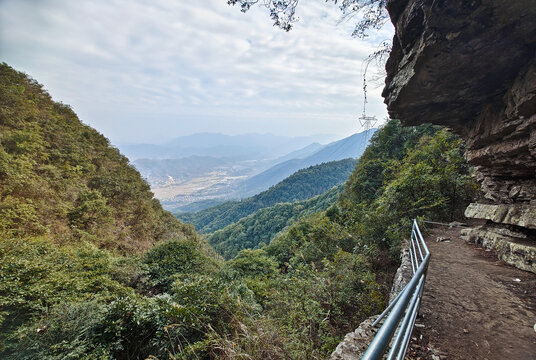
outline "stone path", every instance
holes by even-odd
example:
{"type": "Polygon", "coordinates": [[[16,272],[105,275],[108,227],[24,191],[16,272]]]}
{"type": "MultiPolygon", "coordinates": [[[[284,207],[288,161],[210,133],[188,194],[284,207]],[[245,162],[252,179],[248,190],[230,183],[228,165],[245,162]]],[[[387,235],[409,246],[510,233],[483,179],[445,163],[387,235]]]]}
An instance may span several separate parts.
{"type": "Polygon", "coordinates": [[[432,255],[420,313],[421,317],[417,319],[417,327],[412,335],[413,340],[406,359],[436,359],[468,360],[472,359],[495,360],[536,360],[536,274],[519,270],[503,263],[492,252],[467,244],[459,238],[459,230],[440,226],[432,230],[426,240],[432,255]],[[448,237],[450,241],[436,242],[437,237],[448,237]]]}

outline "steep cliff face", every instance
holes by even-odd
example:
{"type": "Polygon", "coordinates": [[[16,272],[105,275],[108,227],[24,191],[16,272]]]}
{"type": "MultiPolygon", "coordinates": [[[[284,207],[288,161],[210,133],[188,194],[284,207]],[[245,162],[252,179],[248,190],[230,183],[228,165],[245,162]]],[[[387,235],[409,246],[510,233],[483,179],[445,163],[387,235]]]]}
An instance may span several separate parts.
{"type": "Polygon", "coordinates": [[[470,205],[465,213],[467,217],[487,220],[487,225],[466,231],[466,238],[496,249],[502,259],[526,270],[536,272],[536,0],[504,1],[496,0],[464,1],[394,0],[389,2],[388,8],[396,31],[393,42],[393,50],[387,64],[387,79],[383,94],[391,117],[400,119],[405,126],[428,122],[449,127],[467,141],[466,158],[474,165],[486,199],[470,205]]]}

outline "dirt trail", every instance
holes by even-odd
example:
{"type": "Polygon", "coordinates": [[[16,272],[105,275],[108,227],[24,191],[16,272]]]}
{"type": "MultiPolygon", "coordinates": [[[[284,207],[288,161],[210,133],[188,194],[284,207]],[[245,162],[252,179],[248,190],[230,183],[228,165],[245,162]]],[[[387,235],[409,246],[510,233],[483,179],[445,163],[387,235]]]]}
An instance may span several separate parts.
{"type": "Polygon", "coordinates": [[[444,359],[463,360],[476,359],[499,360],[513,359],[518,360],[536,360],[536,332],[534,328],[536,321],[536,274],[518,270],[499,261],[493,253],[466,243],[459,238],[459,230],[441,226],[432,230],[426,240],[432,254],[420,312],[422,316],[417,319],[417,327],[412,336],[417,341],[412,341],[408,354],[407,359],[444,359]],[[438,236],[449,238],[449,241],[436,242],[438,236]],[[434,358],[429,348],[436,350],[434,358]]]}

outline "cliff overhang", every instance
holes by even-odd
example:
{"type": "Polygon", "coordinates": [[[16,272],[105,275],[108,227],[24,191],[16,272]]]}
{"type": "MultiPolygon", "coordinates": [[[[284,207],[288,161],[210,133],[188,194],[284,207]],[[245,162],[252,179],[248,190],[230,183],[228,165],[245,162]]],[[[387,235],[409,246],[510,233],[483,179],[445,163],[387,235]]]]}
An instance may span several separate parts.
{"type": "Polygon", "coordinates": [[[490,103],[502,98],[520,72],[534,57],[536,42],[536,0],[504,1],[499,0],[479,1],[459,1],[393,0],[387,5],[396,30],[392,51],[386,66],[387,74],[386,84],[383,93],[391,117],[400,119],[405,125],[415,125],[427,122],[450,126],[457,129],[465,127],[490,103]]]}
{"type": "MultiPolygon", "coordinates": [[[[395,30],[392,52],[386,64],[387,76],[383,94],[390,116],[401,120],[404,125],[416,125],[428,122],[448,127],[465,139],[467,160],[475,167],[484,195],[479,204],[472,204],[465,214],[472,218],[485,219],[489,223],[478,230],[479,237],[467,237],[496,248],[506,248],[493,239],[507,238],[514,242],[522,239],[529,246],[536,245],[536,232],[531,224],[536,222],[536,0],[503,1],[498,0],[390,0],[387,5],[395,30]],[[487,216],[496,209],[510,209],[507,216],[487,216]]],[[[522,261],[536,264],[536,258],[527,260],[526,255],[519,255],[525,257],[522,261]]],[[[529,271],[536,271],[531,265],[529,271]]]]}

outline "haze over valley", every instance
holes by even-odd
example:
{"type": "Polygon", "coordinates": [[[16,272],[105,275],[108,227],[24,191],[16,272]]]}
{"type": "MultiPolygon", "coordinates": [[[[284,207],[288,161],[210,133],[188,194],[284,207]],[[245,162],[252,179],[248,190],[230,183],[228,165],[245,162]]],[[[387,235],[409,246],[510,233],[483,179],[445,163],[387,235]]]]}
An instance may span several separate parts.
{"type": "Polygon", "coordinates": [[[358,133],[343,139],[332,141],[337,136],[331,135],[318,135],[298,137],[281,136],[266,134],[227,135],[215,133],[201,133],[177,138],[165,144],[125,144],[119,146],[121,151],[128,156],[133,164],[149,183],[155,195],[167,209],[177,211],[201,210],[229,199],[239,199],[260,193],[301,169],[322,163],[350,158],[358,158],[362,153],[374,129],[368,132],[358,133]]]}

